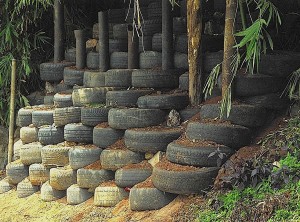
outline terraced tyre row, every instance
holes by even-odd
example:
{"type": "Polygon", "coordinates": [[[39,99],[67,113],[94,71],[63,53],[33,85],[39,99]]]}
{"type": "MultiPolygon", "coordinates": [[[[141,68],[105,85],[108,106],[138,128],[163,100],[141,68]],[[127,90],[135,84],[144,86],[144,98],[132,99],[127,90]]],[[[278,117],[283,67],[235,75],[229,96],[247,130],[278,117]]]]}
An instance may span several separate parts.
{"type": "Polygon", "coordinates": [[[39,187],[37,186],[32,185],[30,181],[28,179],[24,179],[24,180],[20,182],[17,186],[17,194],[18,198],[24,198],[29,196],[37,192],[38,190],[39,192],[39,187]]]}
{"type": "Polygon", "coordinates": [[[41,144],[46,145],[52,145],[60,143],[64,141],[64,129],[59,127],[51,126],[47,126],[39,129],[38,135],[38,139],[41,144]]]}
{"type": "Polygon", "coordinates": [[[25,165],[19,161],[15,161],[10,163],[6,165],[6,171],[7,179],[9,183],[15,185],[19,183],[29,175],[29,171],[28,166],[25,165]]]}
{"type": "Polygon", "coordinates": [[[75,124],[67,124],[64,129],[64,139],[67,141],[71,142],[86,143],[88,144],[93,142],[93,128],[88,126],[86,126],[81,123],[75,124]]]}
{"type": "Polygon", "coordinates": [[[54,112],[54,122],[55,126],[59,127],[60,126],[64,126],[71,123],[79,123],[81,120],[81,108],[79,107],[67,107],[65,108],[56,108],[54,112]]]}
{"type": "Polygon", "coordinates": [[[128,191],[127,193],[123,188],[120,188],[116,186],[110,186],[102,187],[100,186],[95,189],[94,198],[94,205],[104,207],[112,207],[119,203],[122,200],[128,197],[129,195],[128,191]]]}
{"type": "Polygon", "coordinates": [[[49,181],[48,181],[42,185],[41,190],[41,199],[46,202],[49,202],[57,200],[63,198],[65,195],[66,197],[66,192],[67,191],[63,190],[62,191],[54,189],[49,183],[49,181]]]}
{"type": "Polygon", "coordinates": [[[101,107],[97,108],[89,107],[82,107],[81,112],[81,123],[88,126],[95,126],[101,123],[109,121],[108,120],[108,113],[110,109],[111,108],[101,107]]]}

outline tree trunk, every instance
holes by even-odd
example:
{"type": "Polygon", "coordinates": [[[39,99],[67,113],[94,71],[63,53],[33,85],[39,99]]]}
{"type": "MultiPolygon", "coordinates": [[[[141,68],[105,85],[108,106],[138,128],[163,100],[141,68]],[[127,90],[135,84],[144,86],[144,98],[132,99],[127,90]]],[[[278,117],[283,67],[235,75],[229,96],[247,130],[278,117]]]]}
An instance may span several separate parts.
{"type": "Polygon", "coordinates": [[[233,46],[235,45],[234,32],[234,22],[237,6],[237,0],[226,0],[226,9],[225,20],[224,41],[224,56],[222,68],[222,94],[223,100],[225,96],[226,96],[228,88],[229,88],[233,80],[233,74],[231,70],[231,65],[233,58],[234,50],[233,46]]]}
{"type": "Polygon", "coordinates": [[[189,96],[191,105],[195,106],[200,104],[202,102],[203,92],[203,75],[204,75],[202,67],[203,62],[202,47],[202,32],[203,28],[202,23],[203,16],[202,11],[202,0],[187,0],[187,15],[188,37],[188,49],[189,71],[189,96]]]}

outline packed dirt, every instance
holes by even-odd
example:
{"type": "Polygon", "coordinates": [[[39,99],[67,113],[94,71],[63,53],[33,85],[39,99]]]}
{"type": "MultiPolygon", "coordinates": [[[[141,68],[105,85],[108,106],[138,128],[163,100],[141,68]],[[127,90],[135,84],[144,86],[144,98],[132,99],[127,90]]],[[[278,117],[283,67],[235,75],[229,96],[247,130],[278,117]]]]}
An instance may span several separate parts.
{"type": "Polygon", "coordinates": [[[40,199],[40,193],[33,194],[30,197],[19,199],[16,190],[12,190],[7,193],[0,195],[0,221],[3,222],[89,222],[93,221],[104,222],[125,222],[129,221],[133,222],[137,221],[148,222],[179,222],[192,221],[194,218],[196,208],[193,206],[199,202],[203,202],[200,196],[178,196],[175,200],[165,207],[159,210],[140,212],[134,212],[129,209],[128,199],[122,201],[115,207],[97,207],[93,205],[93,198],[81,204],[73,206],[66,204],[66,198],[51,202],[45,202],[40,199]]]}

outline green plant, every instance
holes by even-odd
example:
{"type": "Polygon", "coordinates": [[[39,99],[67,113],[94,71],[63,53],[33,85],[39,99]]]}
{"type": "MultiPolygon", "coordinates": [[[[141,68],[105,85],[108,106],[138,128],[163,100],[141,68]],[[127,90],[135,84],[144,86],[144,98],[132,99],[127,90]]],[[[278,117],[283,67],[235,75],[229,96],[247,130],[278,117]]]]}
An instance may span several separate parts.
{"type": "MultiPolygon", "coordinates": [[[[256,4],[256,11],[258,11],[258,18],[252,22],[250,26],[246,27],[244,13],[241,14],[244,28],[245,29],[241,31],[234,34],[242,39],[234,46],[235,50],[232,56],[231,68],[232,78],[228,87],[222,98],[220,110],[220,116],[229,116],[231,108],[232,94],[231,92],[234,79],[237,73],[238,69],[242,67],[246,64],[246,70],[253,74],[257,69],[260,59],[262,53],[265,54],[268,48],[273,49],[273,42],[271,37],[267,30],[267,28],[273,20],[275,21],[276,27],[281,24],[281,19],[278,11],[274,4],[270,1],[266,0],[245,0],[244,3],[248,6],[251,4],[256,4]]],[[[207,80],[205,85],[204,90],[205,97],[211,95],[212,89],[217,85],[218,77],[221,71],[221,64],[218,64],[211,72],[207,80]]],[[[241,12],[245,9],[243,7],[244,4],[239,4],[239,8],[241,12]]]]}
{"type": "Polygon", "coordinates": [[[33,0],[11,1],[7,0],[1,8],[0,11],[1,16],[0,33],[0,86],[1,90],[0,97],[0,125],[8,125],[10,85],[11,61],[14,57],[17,61],[17,78],[16,93],[17,97],[16,102],[17,108],[29,104],[24,94],[26,91],[26,86],[38,83],[37,72],[38,74],[37,64],[40,59],[46,58],[40,55],[42,54],[46,54],[43,50],[43,46],[47,43],[48,39],[43,31],[38,28],[38,23],[45,13],[53,4],[53,0],[33,0]],[[31,78],[31,76],[36,76],[35,78],[31,78]]]}

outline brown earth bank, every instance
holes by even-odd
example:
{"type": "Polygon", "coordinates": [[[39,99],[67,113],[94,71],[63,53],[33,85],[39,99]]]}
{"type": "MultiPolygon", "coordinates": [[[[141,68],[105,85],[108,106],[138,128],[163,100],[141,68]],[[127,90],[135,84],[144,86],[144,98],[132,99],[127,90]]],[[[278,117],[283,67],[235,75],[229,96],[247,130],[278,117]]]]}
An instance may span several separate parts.
{"type": "Polygon", "coordinates": [[[180,222],[191,221],[194,219],[196,210],[195,206],[203,202],[202,198],[198,196],[178,196],[175,200],[165,207],[159,210],[152,211],[134,212],[129,209],[129,203],[128,199],[123,200],[115,207],[97,207],[93,205],[93,198],[81,204],[75,206],[67,205],[66,202],[66,197],[57,201],[49,202],[45,202],[40,199],[40,194],[38,193],[22,199],[18,198],[16,190],[12,190],[7,193],[0,195],[0,221],[3,222],[79,222],[89,222],[93,221],[104,222],[133,222],[137,221],[150,222],[180,222]]]}

